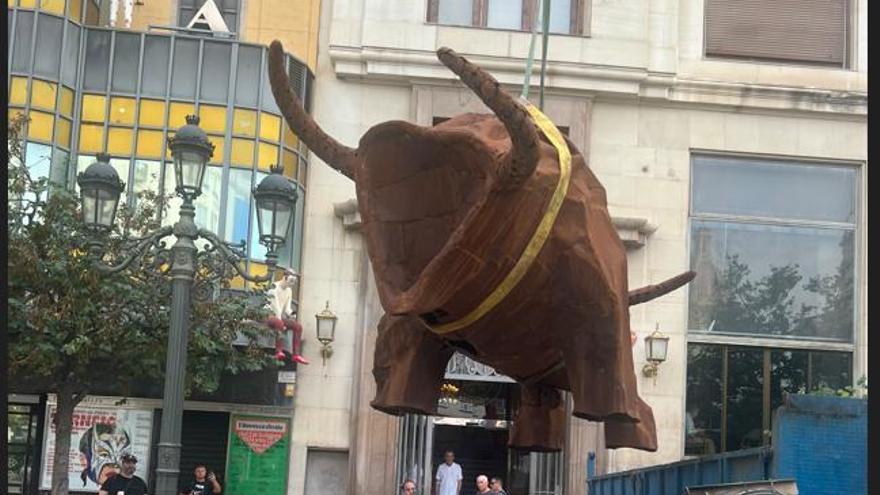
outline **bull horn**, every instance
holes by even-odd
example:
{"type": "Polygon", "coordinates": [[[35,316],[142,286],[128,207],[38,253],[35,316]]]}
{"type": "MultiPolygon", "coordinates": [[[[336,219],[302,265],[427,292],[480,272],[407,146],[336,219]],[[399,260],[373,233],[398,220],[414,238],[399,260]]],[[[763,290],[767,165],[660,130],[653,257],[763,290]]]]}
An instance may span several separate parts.
{"type": "Polygon", "coordinates": [[[655,285],[646,286],[641,288],[630,291],[628,295],[629,306],[640,304],[651,300],[666,294],[686,284],[695,278],[696,272],[692,271],[688,271],[683,273],[655,285]]]}
{"type": "Polygon", "coordinates": [[[286,121],[295,134],[323,161],[349,178],[353,179],[354,171],[359,160],[354,150],[341,144],[323,131],[320,127],[305,110],[300,99],[293,92],[290,87],[290,82],[284,66],[284,54],[282,45],[278,40],[274,40],[269,46],[268,62],[269,79],[274,97],[286,121]]]}
{"type": "Polygon", "coordinates": [[[513,186],[521,184],[534,172],[538,162],[540,141],[537,129],[526,110],[501,88],[498,82],[490,74],[459,55],[451,49],[444,47],[437,50],[437,55],[441,62],[453,72],[488,106],[504,125],[512,141],[512,149],[506,157],[499,174],[502,185],[513,186]]]}

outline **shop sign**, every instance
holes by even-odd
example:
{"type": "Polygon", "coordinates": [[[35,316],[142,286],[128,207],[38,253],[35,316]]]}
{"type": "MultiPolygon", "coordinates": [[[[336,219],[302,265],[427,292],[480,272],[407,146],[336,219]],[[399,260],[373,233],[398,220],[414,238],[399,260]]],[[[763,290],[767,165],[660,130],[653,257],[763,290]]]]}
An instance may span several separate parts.
{"type": "MultiPolygon", "coordinates": [[[[113,472],[114,467],[120,463],[121,456],[126,453],[134,454],[138,460],[136,474],[147,482],[149,478],[148,474],[153,415],[153,410],[137,410],[108,407],[81,406],[74,409],[70,448],[68,456],[68,479],[70,490],[78,492],[84,491],[97,492],[100,484],[113,472]]],[[[40,481],[40,490],[50,490],[54,463],[56,430],[53,419],[56,413],[56,406],[50,403],[47,407],[47,417],[44,438],[43,460],[40,481]]]]}
{"type": "Polygon", "coordinates": [[[278,371],[278,377],[277,382],[283,384],[296,384],[296,371],[278,371]]]}
{"type": "Polygon", "coordinates": [[[233,415],[229,435],[229,453],[227,461],[225,495],[285,495],[287,491],[287,476],[289,464],[290,436],[290,418],[243,415],[233,415]]]}

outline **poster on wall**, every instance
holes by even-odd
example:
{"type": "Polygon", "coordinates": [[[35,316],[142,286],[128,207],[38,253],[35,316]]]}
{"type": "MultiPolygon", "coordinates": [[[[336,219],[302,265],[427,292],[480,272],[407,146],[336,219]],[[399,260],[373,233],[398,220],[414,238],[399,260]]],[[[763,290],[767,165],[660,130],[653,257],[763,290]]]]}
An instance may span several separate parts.
{"type": "Polygon", "coordinates": [[[227,460],[225,495],[285,495],[287,491],[287,480],[290,444],[290,422],[288,418],[244,415],[233,415],[229,435],[229,453],[227,460]]]}
{"type": "MultiPolygon", "coordinates": [[[[128,453],[134,454],[138,460],[136,474],[148,482],[149,457],[152,432],[153,411],[84,406],[74,409],[68,471],[69,487],[71,491],[88,491],[97,492],[100,485],[111,473],[123,454],[128,453]]],[[[47,408],[47,419],[40,486],[41,490],[50,490],[54,465],[55,447],[55,427],[53,419],[56,411],[55,405],[50,404],[47,408]]]]}

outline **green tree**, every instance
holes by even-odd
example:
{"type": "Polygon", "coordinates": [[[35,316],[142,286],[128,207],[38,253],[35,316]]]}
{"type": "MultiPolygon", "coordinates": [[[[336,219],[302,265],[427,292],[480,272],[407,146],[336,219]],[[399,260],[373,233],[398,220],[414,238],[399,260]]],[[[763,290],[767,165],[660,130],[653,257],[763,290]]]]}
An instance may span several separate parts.
{"type": "MultiPolygon", "coordinates": [[[[57,393],[55,451],[51,493],[58,495],[68,494],[68,456],[74,408],[98,385],[112,384],[126,396],[131,382],[162,379],[170,319],[170,281],[160,272],[167,269],[167,258],[161,255],[151,256],[121,272],[105,276],[94,270],[87,248],[90,234],[80,221],[78,199],[67,187],[31,177],[22,158],[20,132],[28,119],[19,115],[10,122],[8,137],[9,163],[8,321],[10,374],[14,381],[34,383],[44,391],[57,393]]],[[[233,273],[229,267],[220,271],[210,269],[222,264],[213,252],[202,251],[193,293],[208,296],[194,300],[188,350],[187,391],[213,392],[218,386],[221,372],[256,371],[276,364],[271,354],[258,346],[257,341],[271,332],[266,326],[247,322],[261,321],[268,315],[261,306],[240,295],[219,297],[220,289],[227,288],[233,273]],[[251,343],[248,347],[234,346],[233,342],[242,333],[251,343]]],[[[108,253],[114,253],[148,230],[158,227],[158,214],[168,200],[147,192],[138,198],[136,206],[122,205],[113,233],[105,238],[108,253]]]]}

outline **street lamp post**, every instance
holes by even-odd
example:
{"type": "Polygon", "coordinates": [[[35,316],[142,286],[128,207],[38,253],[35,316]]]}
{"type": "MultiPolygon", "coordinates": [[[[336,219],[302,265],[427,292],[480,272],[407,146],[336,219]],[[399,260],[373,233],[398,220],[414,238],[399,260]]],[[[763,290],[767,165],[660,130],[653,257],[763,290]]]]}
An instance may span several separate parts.
{"type": "Polygon", "coordinates": [[[204,252],[219,253],[222,260],[233,267],[239,276],[251,282],[264,283],[273,279],[279,250],[285,244],[292,220],[297,194],[290,182],[281,175],[281,168],[272,168],[272,174],[263,179],[253,192],[256,204],[260,242],[267,247],[266,259],[269,269],[266,276],[250,276],[240,264],[245,256],[243,245],[229,245],[213,233],[196,225],[194,200],[200,195],[206,166],[213,153],[213,146],[202,129],[198,127],[199,117],[192,115],[186,117],[186,123],[168,143],[172,153],[177,194],[182,200],[178,221],[172,227],[163,227],[140,238],[131,240],[117,264],[108,264],[103,261],[104,246],[100,239],[111,231],[123,185],[115,170],[109,163],[109,156],[103,154],[76,178],[80,187],[83,222],[96,233],[88,248],[95,258],[96,269],[104,273],[115,273],[126,269],[136,259],[152,258],[156,264],[169,264],[172,287],[171,319],[166,361],[163,407],[156,473],[156,495],[177,495],[178,491],[181,428],[192,290],[200,253],[195,244],[198,239],[205,239],[212,247],[204,252]],[[163,239],[173,234],[177,239],[170,249],[166,248],[163,239]]]}

